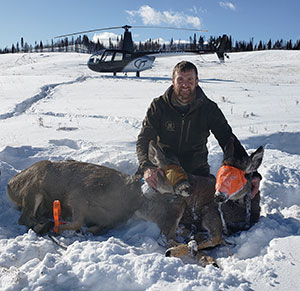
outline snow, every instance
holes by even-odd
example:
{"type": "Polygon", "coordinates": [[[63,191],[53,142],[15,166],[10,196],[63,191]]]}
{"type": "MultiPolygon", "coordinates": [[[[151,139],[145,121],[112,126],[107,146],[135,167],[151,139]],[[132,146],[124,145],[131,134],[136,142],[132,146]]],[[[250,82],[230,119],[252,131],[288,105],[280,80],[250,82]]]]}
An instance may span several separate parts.
{"type": "MultiPolygon", "coordinates": [[[[188,263],[176,258],[166,258],[162,247],[158,243],[159,230],[155,224],[131,218],[127,223],[100,236],[67,231],[57,238],[66,249],[61,248],[47,236],[39,236],[17,223],[20,212],[13,207],[5,192],[6,183],[19,171],[42,159],[58,160],[73,159],[109,166],[133,175],[137,168],[135,144],[146,111],[152,99],[163,93],[170,84],[172,67],[184,57],[178,56],[157,59],[152,70],[143,72],[140,79],[130,75],[97,74],[89,70],[85,64],[89,56],[83,54],[61,53],[45,53],[0,55],[0,170],[0,290],[216,290],[299,290],[300,250],[300,133],[299,129],[300,103],[300,51],[263,51],[231,54],[225,64],[219,64],[216,56],[189,56],[184,58],[195,63],[199,70],[200,85],[209,97],[218,103],[236,134],[249,153],[262,144],[265,149],[264,161],[259,170],[263,177],[261,184],[261,219],[249,230],[227,238],[233,244],[219,247],[207,252],[218,260],[220,270],[210,265],[204,268],[192,262],[188,263]]],[[[211,172],[215,174],[221,162],[222,152],[215,139],[211,136],[208,143],[211,172]]]]}

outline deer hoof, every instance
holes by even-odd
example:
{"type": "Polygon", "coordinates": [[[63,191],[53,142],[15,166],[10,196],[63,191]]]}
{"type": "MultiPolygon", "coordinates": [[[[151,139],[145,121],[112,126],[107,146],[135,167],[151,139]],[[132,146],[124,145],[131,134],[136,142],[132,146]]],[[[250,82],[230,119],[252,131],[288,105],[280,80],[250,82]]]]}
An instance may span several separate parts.
{"type": "Polygon", "coordinates": [[[196,254],[197,261],[198,261],[200,265],[204,267],[208,265],[212,265],[217,268],[220,268],[215,259],[212,257],[201,252],[198,252],[197,256],[196,254]]]}

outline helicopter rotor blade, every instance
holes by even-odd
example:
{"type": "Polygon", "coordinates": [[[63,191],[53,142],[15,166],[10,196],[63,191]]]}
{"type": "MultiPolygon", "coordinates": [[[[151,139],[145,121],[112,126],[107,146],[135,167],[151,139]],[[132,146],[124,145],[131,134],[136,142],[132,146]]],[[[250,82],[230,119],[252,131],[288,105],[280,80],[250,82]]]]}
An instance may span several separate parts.
{"type": "Polygon", "coordinates": [[[178,30],[191,31],[208,32],[208,30],[193,29],[185,28],[173,27],[155,26],[135,26],[125,25],[123,26],[111,27],[95,29],[83,31],[72,33],[61,35],[54,37],[55,38],[59,38],[71,36],[75,35],[88,33],[92,32],[109,30],[120,29],[122,28],[128,31],[128,29],[133,28],[143,28],[165,29],[178,30]]]}
{"type": "Polygon", "coordinates": [[[189,28],[172,27],[160,26],[132,26],[132,28],[147,28],[154,29],[152,28],[157,29],[167,29],[176,30],[191,31],[208,32],[208,30],[195,29],[189,28]]]}
{"type": "MultiPolygon", "coordinates": [[[[93,32],[99,31],[110,30],[124,28],[124,26],[119,26],[121,27],[111,27],[105,28],[95,29],[83,31],[72,33],[61,35],[54,37],[55,38],[59,38],[71,36],[81,34],[93,32]]],[[[128,28],[130,28],[129,26],[128,28]]]]}

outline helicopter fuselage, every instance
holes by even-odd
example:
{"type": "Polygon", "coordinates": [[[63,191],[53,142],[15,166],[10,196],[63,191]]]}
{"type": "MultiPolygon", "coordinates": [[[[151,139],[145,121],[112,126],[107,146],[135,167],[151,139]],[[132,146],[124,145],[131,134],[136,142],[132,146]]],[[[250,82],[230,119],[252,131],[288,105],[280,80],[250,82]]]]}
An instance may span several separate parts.
{"type": "Polygon", "coordinates": [[[98,72],[111,72],[115,73],[120,72],[140,72],[151,68],[156,57],[147,55],[147,53],[138,52],[130,52],[122,50],[107,49],[96,53],[91,56],[88,61],[88,67],[92,70],[98,72]]]}

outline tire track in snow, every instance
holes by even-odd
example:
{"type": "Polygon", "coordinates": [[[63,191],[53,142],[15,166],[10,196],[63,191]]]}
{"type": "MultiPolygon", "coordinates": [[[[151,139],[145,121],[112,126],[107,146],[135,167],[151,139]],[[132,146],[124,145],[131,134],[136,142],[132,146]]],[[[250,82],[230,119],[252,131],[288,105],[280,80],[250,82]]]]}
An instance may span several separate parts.
{"type": "Polygon", "coordinates": [[[65,82],[53,84],[43,85],[45,86],[41,87],[41,91],[36,95],[21,102],[15,105],[15,108],[11,111],[0,115],[0,120],[3,120],[18,116],[22,114],[27,110],[33,105],[39,101],[46,98],[50,96],[54,89],[59,86],[73,84],[78,82],[82,82],[89,78],[88,76],[79,76],[79,77],[72,81],[65,82]]]}
{"type": "MultiPolygon", "coordinates": [[[[92,114],[94,115],[86,114],[74,114],[73,117],[76,118],[88,118],[101,119],[120,124],[128,125],[136,129],[141,129],[142,123],[141,119],[137,119],[132,117],[122,117],[106,115],[98,115],[92,114]]],[[[40,115],[58,117],[65,117],[70,115],[67,113],[63,113],[55,112],[57,113],[51,112],[43,112],[45,113],[40,113],[40,115]]]]}

